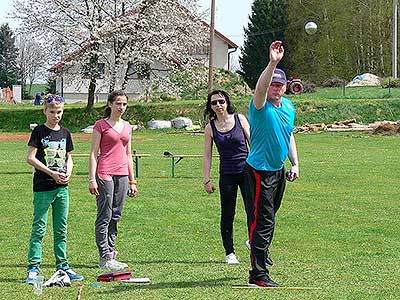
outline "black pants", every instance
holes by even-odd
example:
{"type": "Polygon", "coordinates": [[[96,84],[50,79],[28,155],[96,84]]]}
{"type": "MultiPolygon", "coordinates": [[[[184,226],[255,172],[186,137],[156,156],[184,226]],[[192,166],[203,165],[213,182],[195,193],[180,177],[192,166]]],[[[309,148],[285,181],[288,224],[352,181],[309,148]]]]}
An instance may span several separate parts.
{"type": "Polygon", "coordinates": [[[246,209],[247,215],[247,221],[249,228],[249,234],[251,247],[250,256],[252,269],[250,272],[254,278],[262,277],[269,272],[265,264],[268,249],[272,241],[275,224],[275,216],[281,204],[285,188],[285,172],[284,168],[278,171],[258,171],[246,164],[246,169],[248,184],[248,193],[246,209]]]}
{"type": "Polygon", "coordinates": [[[238,188],[239,186],[243,201],[246,197],[246,173],[242,173],[240,174],[229,175],[227,174],[220,174],[219,185],[221,205],[221,218],[220,223],[221,235],[226,255],[234,253],[233,238],[233,225],[235,213],[238,188]]]}

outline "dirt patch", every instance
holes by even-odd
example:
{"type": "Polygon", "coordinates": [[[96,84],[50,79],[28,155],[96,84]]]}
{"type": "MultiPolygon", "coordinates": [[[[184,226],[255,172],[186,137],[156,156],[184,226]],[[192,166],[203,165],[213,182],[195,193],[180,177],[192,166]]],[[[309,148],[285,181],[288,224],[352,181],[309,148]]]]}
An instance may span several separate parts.
{"type": "MultiPolygon", "coordinates": [[[[30,133],[17,134],[15,133],[0,133],[0,142],[3,141],[24,141],[28,142],[28,141],[30,137],[30,133]]],[[[80,142],[90,141],[91,139],[91,134],[72,134],[73,140],[76,141],[82,141],[80,142]]]]}
{"type": "Polygon", "coordinates": [[[73,141],[77,141],[84,142],[91,141],[92,134],[72,134],[72,137],[73,141]]]}
{"type": "MultiPolygon", "coordinates": [[[[23,141],[28,142],[30,137],[30,133],[16,134],[18,133],[0,133],[0,142],[3,141],[13,141],[11,142],[18,141],[23,141]]],[[[91,134],[77,133],[79,134],[72,134],[73,141],[86,142],[91,141],[91,134]]],[[[134,136],[133,139],[136,142],[145,141],[143,140],[148,140],[150,139],[142,138],[138,138],[134,136]]]]}
{"type": "Polygon", "coordinates": [[[5,133],[0,133],[0,142],[3,141],[24,141],[28,142],[30,135],[31,134],[23,134],[5,133]]]}
{"type": "Polygon", "coordinates": [[[373,134],[390,135],[395,135],[400,134],[400,125],[395,124],[385,123],[386,124],[382,124],[375,128],[375,129],[373,132],[373,134]]]}

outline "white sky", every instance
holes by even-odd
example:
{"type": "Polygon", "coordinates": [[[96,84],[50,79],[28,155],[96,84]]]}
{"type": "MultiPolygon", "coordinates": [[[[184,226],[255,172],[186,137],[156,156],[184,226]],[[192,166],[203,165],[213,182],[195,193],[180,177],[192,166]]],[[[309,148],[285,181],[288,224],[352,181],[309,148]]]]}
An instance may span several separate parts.
{"type": "MultiPolygon", "coordinates": [[[[215,24],[215,28],[234,42],[240,46],[244,45],[243,44],[243,38],[244,34],[243,27],[247,27],[248,23],[248,18],[251,12],[252,0],[215,0],[216,5],[215,24]]],[[[201,6],[205,9],[209,9],[211,6],[211,0],[200,0],[199,2],[201,6]]]]}
{"type": "Polygon", "coordinates": [[[7,13],[10,12],[13,5],[13,0],[0,0],[0,24],[6,23],[10,23],[9,24],[11,28],[15,28],[16,26],[15,22],[12,20],[7,18],[7,13]]]}

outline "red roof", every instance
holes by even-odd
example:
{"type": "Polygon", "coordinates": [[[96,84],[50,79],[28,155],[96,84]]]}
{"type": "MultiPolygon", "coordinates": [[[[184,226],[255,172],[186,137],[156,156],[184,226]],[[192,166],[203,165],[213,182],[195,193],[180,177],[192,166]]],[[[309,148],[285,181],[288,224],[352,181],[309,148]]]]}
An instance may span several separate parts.
{"type": "Polygon", "coordinates": [[[64,58],[60,61],[55,64],[50,68],[49,67],[49,71],[56,71],[56,69],[63,67],[66,63],[72,60],[76,57],[81,53],[85,51],[89,48],[90,48],[91,44],[89,41],[87,44],[86,44],[81,48],[76,50],[72,53],[64,58]]]}

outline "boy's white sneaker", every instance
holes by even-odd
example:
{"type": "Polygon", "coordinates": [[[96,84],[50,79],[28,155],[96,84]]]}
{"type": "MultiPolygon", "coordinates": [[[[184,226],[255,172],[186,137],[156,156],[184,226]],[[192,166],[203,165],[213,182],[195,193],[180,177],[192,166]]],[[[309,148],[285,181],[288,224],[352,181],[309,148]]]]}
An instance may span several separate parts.
{"type": "Polygon", "coordinates": [[[27,277],[26,279],[26,283],[31,284],[33,285],[36,278],[39,274],[39,270],[36,268],[30,268],[28,271],[27,277]]]}
{"type": "Polygon", "coordinates": [[[234,253],[231,253],[225,257],[225,259],[226,263],[231,265],[235,265],[240,263],[234,253]]]}

